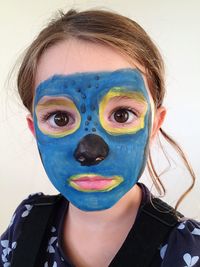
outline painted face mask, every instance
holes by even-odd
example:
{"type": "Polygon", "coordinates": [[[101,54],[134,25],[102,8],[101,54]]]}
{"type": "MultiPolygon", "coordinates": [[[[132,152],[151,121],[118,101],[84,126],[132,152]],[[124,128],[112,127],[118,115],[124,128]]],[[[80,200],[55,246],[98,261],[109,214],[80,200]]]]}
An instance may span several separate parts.
{"type": "Polygon", "coordinates": [[[149,97],[142,76],[137,69],[121,69],[113,72],[92,72],[78,73],[70,75],[56,75],[42,82],[37,88],[34,103],[34,125],[38,147],[44,167],[49,178],[58,191],[75,206],[82,210],[88,211],[101,210],[112,207],[117,201],[129,191],[138,180],[142,173],[146,162],[146,156],[151,128],[151,110],[149,97]]]}

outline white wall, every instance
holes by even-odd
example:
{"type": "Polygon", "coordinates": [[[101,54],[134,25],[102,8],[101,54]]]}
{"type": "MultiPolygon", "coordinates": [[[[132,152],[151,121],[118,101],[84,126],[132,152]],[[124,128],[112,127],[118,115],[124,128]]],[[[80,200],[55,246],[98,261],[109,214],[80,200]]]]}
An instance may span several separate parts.
{"type": "MultiPolygon", "coordinates": [[[[148,1],[142,0],[138,1],[134,0],[102,0],[96,1],[88,0],[72,1],[56,0],[50,1],[46,0],[40,1],[14,0],[0,1],[0,36],[1,40],[0,59],[0,146],[1,153],[0,158],[0,233],[4,230],[17,204],[30,193],[41,191],[48,193],[56,192],[51,185],[41,166],[34,140],[27,129],[25,119],[26,113],[17,97],[15,81],[13,79],[9,86],[6,82],[9,73],[20,54],[56,10],[62,8],[67,9],[73,7],[82,9],[90,7],[106,7],[130,17],[140,23],[152,37],[160,48],[165,60],[167,69],[167,92],[166,106],[168,110],[168,116],[164,126],[183,146],[187,152],[198,177],[198,182],[195,189],[185,201],[180,210],[189,216],[200,219],[199,177],[200,171],[199,157],[200,143],[200,127],[199,123],[200,107],[199,103],[200,95],[199,83],[200,71],[199,67],[200,57],[199,49],[200,41],[200,18],[199,14],[200,4],[198,0],[183,1],[179,0],[170,0],[166,1],[152,0],[148,1]]],[[[188,184],[189,179],[182,165],[177,168],[173,165],[173,170],[163,177],[163,181],[167,184],[168,191],[167,200],[173,205],[177,198],[188,184]]]]}

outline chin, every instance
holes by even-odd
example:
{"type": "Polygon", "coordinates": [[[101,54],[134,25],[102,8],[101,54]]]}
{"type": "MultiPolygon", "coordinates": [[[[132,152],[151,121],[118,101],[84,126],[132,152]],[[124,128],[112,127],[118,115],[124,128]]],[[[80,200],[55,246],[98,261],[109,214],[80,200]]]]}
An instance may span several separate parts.
{"type": "Polygon", "coordinates": [[[83,196],[79,199],[75,198],[70,198],[69,195],[67,197],[68,201],[74,205],[74,206],[83,211],[90,212],[101,211],[106,210],[111,208],[122,198],[124,194],[121,194],[117,196],[115,195],[112,197],[109,195],[106,196],[105,193],[100,193],[103,195],[94,196],[93,194],[91,195],[83,196]]]}

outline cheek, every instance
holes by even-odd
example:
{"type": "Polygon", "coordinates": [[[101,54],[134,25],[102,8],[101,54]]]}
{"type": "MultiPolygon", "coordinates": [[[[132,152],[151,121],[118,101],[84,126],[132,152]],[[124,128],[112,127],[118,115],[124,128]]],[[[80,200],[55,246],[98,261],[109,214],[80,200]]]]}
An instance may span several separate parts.
{"type": "Polygon", "coordinates": [[[110,159],[113,163],[113,164],[117,169],[122,167],[123,166],[127,168],[134,169],[136,165],[141,163],[141,162],[145,161],[147,152],[148,151],[149,137],[149,131],[148,127],[144,127],[146,128],[142,130],[136,133],[137,134],[119,136],[113,137],[109,137],[114,141],[108,142],[108,144],[111,152],[110,155],[110,159]]]}

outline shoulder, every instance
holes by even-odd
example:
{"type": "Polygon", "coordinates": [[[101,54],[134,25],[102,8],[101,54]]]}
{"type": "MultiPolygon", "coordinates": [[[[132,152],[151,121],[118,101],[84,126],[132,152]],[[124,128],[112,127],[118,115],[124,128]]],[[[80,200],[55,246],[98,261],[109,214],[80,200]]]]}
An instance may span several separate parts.
{"type": "MultiPolygon", "coordinates": [[[[23,217],[24,218],[28,216],[30,212],[33,207],[33,204],[39,199],[45,195],[42,193],[35,193],[30,195],[19,204],[14,213],[10,221],[10,223],[6,231],[10,230],[8,229],[12,229],[14,230],[17,225],[20,221],[23,221],[23,217]]],[[[1,237],[4,235],[5,235],[6,232],[5,232],[1,237]]]]}
{"type": "Polygon", "coordinates": [[[31,212],[34,206],[45,206],[45,204],[49,205],[50,204],[54,204],[57,200],[61,198],[61,195],[46,195],[40,192],[39,193],[35,193],[30,195],[19,204],[14,213],[12,217],[9,225],[6,231],[2,234],[1,239],[6,235],[8,236],[8,232],[10,238],[13,238],[13,235],[16,231],[18,234],[19,230],[18,227],[28,216],[31,212]]]}
{"type": "Polygon", "coordinates": [[[29,195],[25,200],[22,201],[16,209],[6,230],[1,236],[0,239],[0,262],[1,264],[2,262],[3,266],[8,266],[10,257],[11,259],[12,252],[16,247],[18,238],[21,233],[21,227],[24,221],[29,215],[32,209],[34,204],[41,200],[40,199],[45,197],[46,196],[42,193],[37,193],[29,195]]]}
{"type": "Polygon", "coordinates": [[[200,222],[190,219],[181,222],[173,229],[166,243],[162,246],[160,251],[160,255],[163,260],[162,267],[172,266],[176,265],[177,267],[180,266],[190,267],[194,266],[196,267],[200,266],[200,222]]]}

